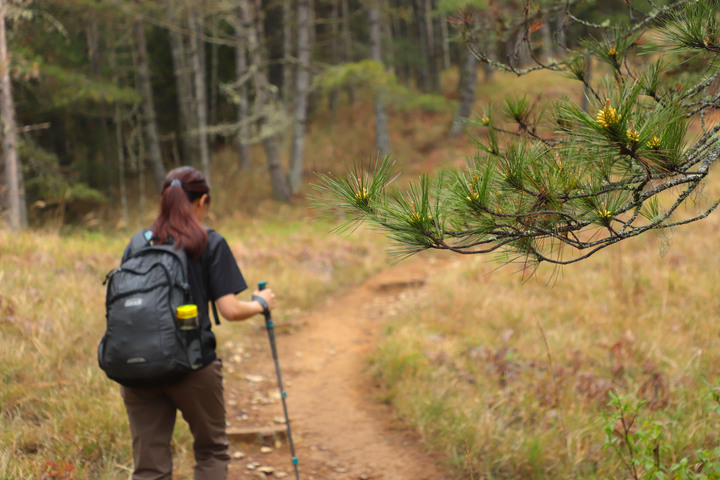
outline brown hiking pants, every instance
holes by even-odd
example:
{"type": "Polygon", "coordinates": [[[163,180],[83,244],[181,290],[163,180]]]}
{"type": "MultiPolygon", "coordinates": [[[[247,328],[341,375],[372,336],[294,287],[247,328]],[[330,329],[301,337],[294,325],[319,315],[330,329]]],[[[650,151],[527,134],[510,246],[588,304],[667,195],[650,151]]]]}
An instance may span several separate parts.
{"type": "Polygon", "coordinates": [[[230,460],[226,432],[222,368],[221,362],[217,360],[206,367],[188,374],[182,381],[169,387],[154,389],[138,389],[122,387],[121,391],[128,415],[133,444],[134,470],[132,480],[172,480],[172,459],[171,442],[177,410],[180,410],[194,437],[193,449],[196,463],[194,470],[194,480],[223,480],[227,478],[227,471],[230,460]]]}

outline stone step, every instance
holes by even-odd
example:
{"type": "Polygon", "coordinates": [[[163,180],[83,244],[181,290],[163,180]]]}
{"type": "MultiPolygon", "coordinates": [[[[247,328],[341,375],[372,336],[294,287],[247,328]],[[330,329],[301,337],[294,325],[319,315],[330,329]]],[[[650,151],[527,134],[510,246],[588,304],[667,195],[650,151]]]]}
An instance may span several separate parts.
{"type": "Polygon", "coordinates": [[[274,445],[278,440],[283,441],[287,439],[287,430],[284,424],[275,426],[252,427],[234,428],[228,428],[227,433],[229,441],[240,443],[261,443],[265,445],[274,445]]]}

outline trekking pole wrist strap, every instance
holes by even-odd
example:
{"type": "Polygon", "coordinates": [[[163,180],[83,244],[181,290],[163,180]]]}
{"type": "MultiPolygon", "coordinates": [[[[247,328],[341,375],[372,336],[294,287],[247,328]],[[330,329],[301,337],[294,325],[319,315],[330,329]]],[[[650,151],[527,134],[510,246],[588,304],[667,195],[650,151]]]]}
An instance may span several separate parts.
{"type": "Polygon", "coordinates": [[[265,314],[269,312],[269,306],[266,300],[262,297],[258,295],[252,295],[252,299],[253,301],[257,301],[261,306],[263,308],[263,312],[261,313],[265,314]]]}

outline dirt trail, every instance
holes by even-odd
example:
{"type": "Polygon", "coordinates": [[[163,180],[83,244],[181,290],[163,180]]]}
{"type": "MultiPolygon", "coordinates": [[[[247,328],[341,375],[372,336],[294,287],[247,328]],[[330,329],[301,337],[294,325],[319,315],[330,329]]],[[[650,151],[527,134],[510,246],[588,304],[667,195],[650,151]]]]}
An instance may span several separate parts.
{"type": "MultiPolygon", "coordinates": [[[[378,392],[367,370],[368,358],[386,319],[396,303],[419,293],[432,262],[407,260],[376,276],[358,288],[337,297],[301,318],[289,330],[278,325],[276,337],[296,453],[299,460],[300,478],[304,480],[438,480],[451,478],[449,472],[424,450],[416,435],[399,425],[389,407],[377,401],[378,392]]],[[[226,361],[226,392],[230,431],[268,426],[280,427],[283,414],[265,330],[259,328],[235,347],[237,352],[226,361]]],[[[234,480],[249,478],[295,478],[286,441],[270,440],[271,448],[261,449],[261,441],[233,441],[233,459],[230,478],[234,480]]]]}

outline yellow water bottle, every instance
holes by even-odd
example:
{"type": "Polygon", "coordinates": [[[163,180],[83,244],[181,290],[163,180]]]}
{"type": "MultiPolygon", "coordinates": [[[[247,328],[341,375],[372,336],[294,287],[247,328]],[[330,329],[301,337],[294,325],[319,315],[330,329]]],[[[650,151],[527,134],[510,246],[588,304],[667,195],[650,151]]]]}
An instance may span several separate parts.
{"type": "Polygon", "coordinates": [[[184,337],[189,363],[193,369],[199,369],[202,365],[202,351],[197,306],[193,304],[188,304],[177,307],[176,311],[177,327],[184,333],[184,337]]]}
{"type": "Polygon", "coordinates": [[[177,322],[177,327],[181,330],[190,330],[198,328],[199,325],[198,320],[198,310],[196,305],[192,304],[177,306],[176,312],[177,322]]]}

